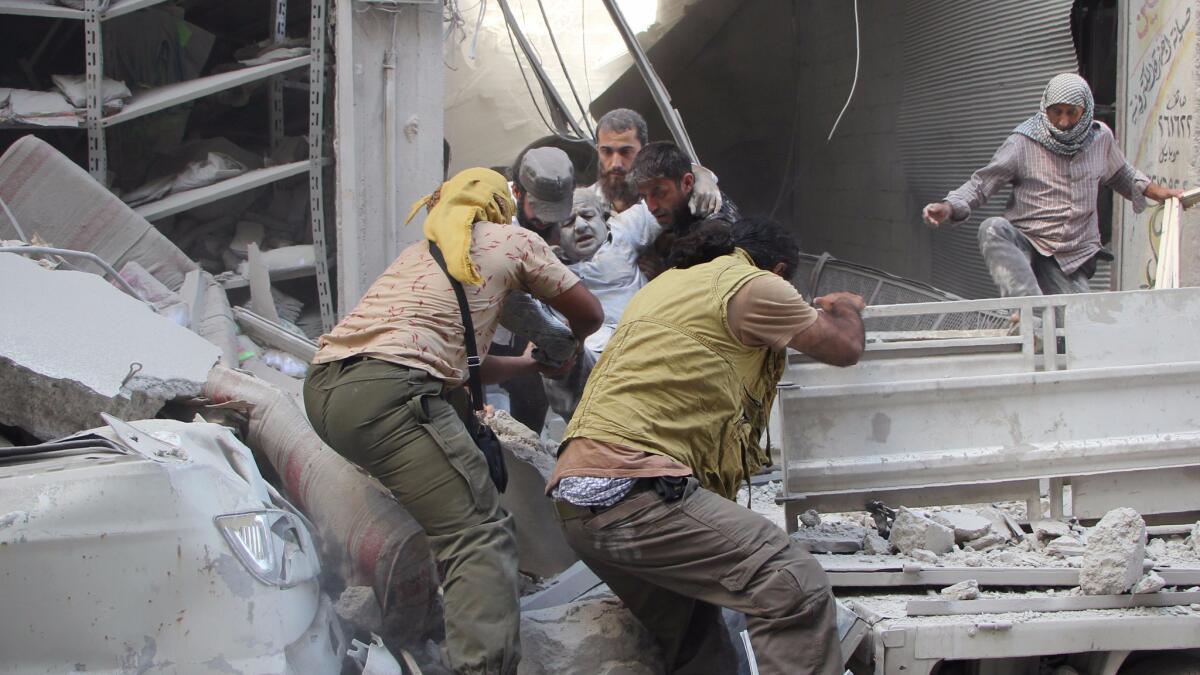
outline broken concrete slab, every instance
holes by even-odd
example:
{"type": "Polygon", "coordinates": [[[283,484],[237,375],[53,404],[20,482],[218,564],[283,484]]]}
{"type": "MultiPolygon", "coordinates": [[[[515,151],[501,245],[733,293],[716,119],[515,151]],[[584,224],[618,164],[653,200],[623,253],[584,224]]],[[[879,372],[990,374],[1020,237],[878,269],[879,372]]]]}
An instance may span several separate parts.
{"type": "Polygon", "coordinates": [[[925,549],[937,554],[946,553],[953,549],[955,543],[952,529],[923,516],[904,507],[900,507],[892,527],[889,539],[890,543],[901,553],[908,553],[915,549],[925,549]]]}
{"type": "Polygon", "coordinates": [[[51,271],[20,255],[0,253],[0,315],[7,318],[0,322],[0,423],[20,427],[45,441],[104,424],[98,413],[106,412],[123,419],[152,418],[167,400],[198,395],[220,351],[211,343],[152,311],[147,305],[115,288],[98,275],[72,271],[51,271]]]}
{"type": "Polygon", "coordinates": [[[889,541],[876,533],[875,531],[868,531],[864,537],[862,544],[862,551],[867,554],[872,555],[890,555],[892,552],[892,547],[889,541]]]}
{"type": "Polygon", "coordinates": [[[1064,536],[1073,534],[1068,523],[1056,520],[1037,520],[1030,523],[1033,532],[1034,538],[1040,542],[1046,542],[1064,536]]]}
{"type": "Polygon", "coordinates": [[[661,652],[650,633],[615,597],[605,596],[545,609],[522,613],[520,632],[522,656],[517,675],[657,675],[665,670],[661,652]]]}
{"type": "Polygon", "coordinates": [[[1050,541],[1045,545],[1044,552],[1049,555],[1061,558],[1068,558],[1081,556],[1085,554],[1087,550],[1086,544],[1076,536],[1072,535],[1064,535],[1050,541]]]}
{"type": "Polygon", "coordinates": [[[1131,593],[1136,594],[1143,594],[1156,593],[1162,590],[1166,585],[1165,580],[1155,572],[1151,571],[1141,578],[1131,589],[1131,593]]]}
{"type": "Polygon", "coordinates": [[[930,519],[953,530],[956,542],[961,543],[983,537],[992,527],[992,522],[972,511],[964,510],[942,510],[930,514],[930,519]]]}
{"type": "Polygon", "coordinates": [[[869,531],[864,526],[847,523],[824,523],[814,527],[804,527],[790,535],[791,539],[799,544],[811,553],[853,553],[862,549],[864,540],[869,531]]]}
{"type": "Polygon", "coordinates": [[[513,517],[516,525],[519,568],[524,572],[542,578],[551,577],[565,570],[579,559],[567,543],[559,525],[553,502],[544,495],[545,484],[553,470],[555,459],[553,450],[545,445],[539,436],[516,420],[505,410],[495,410],[483,420],[496,434],[502,445],[509,476],[509,487],[501,496],[501,504],[513,517]]]}
{"type": "Polygon", "coordinates": [[[976,599],[980,596],[979,584],[977,580],[971,579],[959,582],[945,588],[940,591],[940,595],[951,599],[960,600],[971,600],[976,599]]]}
{"type": "Polygon", "coordinates": [[[990,533],[995,534],[1002,537],[1006,540],[1011,540],[1015,538],[1014,534],[1011,530],[1010,524],[1011,516],[1009,516],[1002,510],[993,506],[975,508],[975,512],[980,516],[990,521],[992,525],[990,533]]]}
{"type": "Polygon", "coordinates": [[[1132,508],[1118,508],[1109,512],[1089,531],[1087,551],[1084,555],[1080,572],[1080,587],[1085,594],[1092,595],[1120,594],[1130,589],[1142,576],[1145,549],[1146,533],[1144,519],[1132,508]]]}

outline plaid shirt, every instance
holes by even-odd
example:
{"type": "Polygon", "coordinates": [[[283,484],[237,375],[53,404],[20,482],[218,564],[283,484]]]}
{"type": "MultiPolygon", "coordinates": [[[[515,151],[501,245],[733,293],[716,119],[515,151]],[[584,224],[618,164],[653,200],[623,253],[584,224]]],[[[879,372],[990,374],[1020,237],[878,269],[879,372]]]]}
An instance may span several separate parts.
{"type": "Polygon", "coordinates": [[[1056,154],[1022,134],[1014,133],[1009,136],[986,166],[976,171],[966,183],[946,196],[945,201],[952,207],[952,221],[957,223],[969,217],[972,209],[981,205],[1006,185],[1013,184],[1013,191],[1004,215],[1043,255],[1054,256],[1065,273],[1071,274],[1101,248],[1096,208],[1098,184],[1104,184],[1130,200],[1136,214],[1145,209],[1144,189],[1151,182],[1147,176],[1130,165],[1118,147],[1110,129],[1101,122],[1096,134],[1088,145],[1073,156],[1056,154]]]}

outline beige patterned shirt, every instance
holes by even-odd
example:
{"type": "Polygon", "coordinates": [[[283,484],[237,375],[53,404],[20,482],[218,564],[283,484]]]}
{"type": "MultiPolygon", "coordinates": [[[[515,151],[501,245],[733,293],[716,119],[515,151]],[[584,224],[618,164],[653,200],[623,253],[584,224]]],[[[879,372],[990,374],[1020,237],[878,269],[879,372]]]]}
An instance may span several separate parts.
{"type": "MultiPolygon", "coordinates": [[[[464,383],[466,376],[466,357],[461,316],[455,295],[444,272],[431,257],[427,242],[423,240],[407,247],[371,286],[355,308],[330,333],[321,337],[313,363],[324,363],[361,355],[424,370],[454,387],[464,383]]],[[[474,225],[470,255],[485,281],[480,287],[464,285],[481,357],[486,355],[497,326],[501,306],[510,291],[521,289],[542,300],[553,299],[579,282],[537,234],[516,225],[481,222],[474,225]]]]}
{"type": "Polygon", "coordinates": [[[1071,156],[1056,154],[1022,134],[1014,133],[1009,136],[986,166],[976,171],[966,183],[946,196],[954,222],[965,220],[976,207],[1007,185],[1013,184],[1012,195],[1005,212],[1005,218],[1021,231],[1041,254],[1055,257],[1064,272],[1070,274],[1101,248],[1096,205],[1099,184],[1104,184],[1133,202],[1134,211],[1140,213],[1145,207],[1144,191],[1150,181],[1147,176],[1130,165],[1120,150],[1110,129],[1101,122],[1096,137],[1082,150],[1071,156]]]}

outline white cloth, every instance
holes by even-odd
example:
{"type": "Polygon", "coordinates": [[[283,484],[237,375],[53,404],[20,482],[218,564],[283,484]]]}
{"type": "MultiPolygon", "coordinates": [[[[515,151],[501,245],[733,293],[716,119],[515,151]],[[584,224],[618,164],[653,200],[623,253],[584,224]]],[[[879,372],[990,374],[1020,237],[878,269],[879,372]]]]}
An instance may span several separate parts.
{"type": "Polygon", "coordinates": [[[584,285],[600,302],[604,311],[603,326],[585,340],[585,347],[597,354],[602,352],[613,332],[629,299],[648,281],[637,265],[637,258],[651,246],[661,231],[661,227],[643,203],[639,202],[622,213],[612,215],[608,220],[609,238],[599,248],[590,260],[567,265],[582,281],[584,285]]]}

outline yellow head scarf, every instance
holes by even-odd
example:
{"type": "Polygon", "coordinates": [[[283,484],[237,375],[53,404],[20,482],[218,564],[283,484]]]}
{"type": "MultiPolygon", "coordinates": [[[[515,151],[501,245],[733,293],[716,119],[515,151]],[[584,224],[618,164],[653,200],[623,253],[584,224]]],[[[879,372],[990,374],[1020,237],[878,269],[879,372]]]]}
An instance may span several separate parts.
{"type": "Polygon", "coordinates": [[[460,172],[441,185],[440,189],[416,201],[405,222],[409,223],[422,207],[431,207],[422,227],[426,239],[437,244],[445,258],[448,271],[452,277],[465,284],[480,285],[483,280],[469,256],[473,223],[481,221],[510,223],[516,209],[506,179],[500,174],[487,168],[471,168],[460,172]]]}

